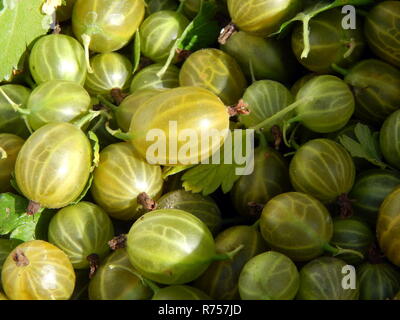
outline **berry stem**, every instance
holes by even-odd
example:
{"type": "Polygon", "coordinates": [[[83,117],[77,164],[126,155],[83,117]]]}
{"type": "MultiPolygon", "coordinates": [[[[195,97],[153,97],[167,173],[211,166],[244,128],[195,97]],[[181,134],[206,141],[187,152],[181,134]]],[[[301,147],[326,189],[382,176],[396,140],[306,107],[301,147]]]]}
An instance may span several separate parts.
{"type": "MultiPolygon", "coordinates": [[[[296,101],[290,105],[271,116],[260,123],[250,128],[256,130],[260,129],[264,127],[273,127],[271,126],[278,124],[276,123],[287,114],[292,111],[296,109],[299,105],[312,101],[312,99],[310,98],[303,98],[296,101]]],[[[294,120],[290,122],[294,122],[296,120],[294,120]]],[[[296,119],[297,122],[297,118],[292,118],[296,119]]]]}
{"type": "Polygon", "coordinates": [[[326,243],[323,247],[324,250],[333,254],[333,256],[336,256],[344,254],[352,254],[357,256],[363,259],[364,257],[364,255],[360,252],[356,250],[348,249],[344,249],[337,246],[338,247],[334,247],[328,243],[326,243]]]}
{"type": "Polygon", "coordinates": [[[29,265],[29,260],[21,249],[16,249],[16,250],[12,257],[15,262],[17,267],[24,267],[29,265]]]}
{"type": "Polygon", "coordinates": [[[131,133],[126,133],[121,130],[122,129],[115,130],[110,128],[109,123],[110,122],[106,122],[105,128],[109,134],[121,140],[125,141],[129,141],[135,138],[134,137],[131,133]]]}
{"type": "Polygon", "coordinates": [[[111,240],[108,243],[109,246],[113,251],[127,247],[126,246],[127,236],[126,234],[122,234],[115,237],[111,240]]]}
{"type": "Polygon", "coordinates": [[[101,111],[95,111],[89,110],[88,114],[87,114],[73,122],[71,123],[74,125],[81,129],[82,129],[83,126],[97,117],[101,114],[101,111]]]}
{"type": "Polygon", "coordinates": [[[232,260],[238,252],[242,250],[244,247],[243,243],[236,248],[229,252],[215,255],[212,259],[213,261],[217,261],[232,260]]]}
{"type": "Polygon", "coordinates": [[[349,74],[349,70],[346,69],[341,67],[334,63],[334,64],[331,65],[332,69],[343,76],[347,76],[349,74]]]}
{"type": "Polygon", "coordinates": [[[101,103],[102,104],[109,108],[113,111],[116,112],[118,110],[118,106],[115,105],[102,96],[101,95],[97,95],[96,97],[101,103]]]}

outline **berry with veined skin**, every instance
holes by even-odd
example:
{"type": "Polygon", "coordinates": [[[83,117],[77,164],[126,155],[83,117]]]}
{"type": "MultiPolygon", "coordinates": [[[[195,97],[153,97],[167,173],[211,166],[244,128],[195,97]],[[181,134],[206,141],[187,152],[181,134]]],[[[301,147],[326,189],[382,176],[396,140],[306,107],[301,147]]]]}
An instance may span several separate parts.
{"type": "Polygon", "coordinates": [[[90,38],[89,49],[95,52],[105,53],[118,50],[125,46],[131,39],[140,25],[144,17],[145,11],[145,4],[143,0],[118,0],[111,2],[108,0],[77,0],[73,9],[72,21],[73,31],[77,39],[83,43],[82,35],[87,34],[90,38]]]}
{"type": "Polygon", "coordinates": [[[400,289],[400,273],[398,270],[388,263],[363,263],[357,270],[358,285],[360,289],[360,300],[384,300],[393,299],[395,295],[400,289]]]}
{"type": "Polygon", "coordinates": [[[158,94],[148,100],[137,109],[130,126],[130,132],[134,137],[131,142],[140,155],[150,163],[170,166],[178,164],[196,164],[212,155],[212,150],[218,150],[222,145],[228,132],[229,124],[229,115],[225,106],[218,97],[206,89],[194,87],[178,87],[158,94]],[[186,137],[177,142],[177,152],[170,153],[169,140],[185,133],[187,129],[191,130],[190,140],[191,152],[181,152],[188,144],[188,138],[186,137]],[[215,134],[217,136],[207,145],[201,145],[202,138],[208,134],[215,134]],[[149,135],[156,134],[158,138],[158,144],[145,138],[149,135]],[[177,132],[173,131],[176,124],[177,132]]]}
{"type": "Polygon", "coordinates": [[[352,199],[352,205],[355,215],[360,218],[369,223],[370,225],[375,226],[376,224],[380,206],[384,200],[400,183],[400,175],[394,171],[379,169],[373,169],[371,170],[364,171],[359,175],[357,176],[353,187],[349,194],[349,198],[352,199]]]}
{"type": "Polygon", "coordinates": [[[399,106],[398,102],[400,98],[400,71],[396,68],[385,62],[375,59],[368,59],[360,62],[350,69],[344,79],[346,83],[350,86],[354,95],[356,103],[355,114],[358,118],[369,123],[381,125],[389,115],[397,110],[399,106]]]}
{"type": "Polygon", "coordinates": [[[160,77],[156,74],[163,68],[163,64],[153,64],[144,68],[134,75],[130,87],[130,92],[133,93],[136,91],[144,89],[161,89],[174,88],[179,87],[179,74],[180,70],[174,65],[170,65],[162,76],[160,77]]]}
{"type": "Polygon", "coordinates": [[[240,274],[238,285],[241,299],[246,300],[291,300],[295,298],[300,285],[300,280],[299,273],[295,264],[286,256],[278,252],[269,251],[258,255],[249,260],[244,266],[240,274]]]}
{"type": "Polygon", "coordinates": [[[364,30],[367,42],[373,52],[382,59],[400,68],[400,40],[398,36],[400,32],[399,20],[400,8],[400,3],[397,1],[382,1],[374,6],[370,11],[366,17],[364,30]]]}
{"type": "Polygon", "coordinates": [[[88,112],[91,102],[90,97],[86,90],[80,85],[73,82],[62,80],[53,80],[41,84],[32,91],[27,103],[27,108],[29,112],[27,118],[32,129],[36,130],[47,124],[57,122],[68,122],[76,120],[88,112]]]}
{"type": "Polygon", "coordinates": [[[7,258],[3,266],[1,277],[4,290],[8,298],[12,300],[68,300],[71,296],[73,292],[75,284],[75,274],[72,265],[67,256],[64,252],[55,246],[47,242],[40,240],[33,240],[21,244],[14,249],[7,258]]]}
{"type": "Polygon", "coordinates": [[[52,80],[61,80],[72,81],[83,85],[85,81],[87,68],[86,66],[84,49],[81,45],[75,38],[61,34],[50,34],[42,37],[35,43],[29,57],[29,65],[32,76],[36,83],[39,84],[52,80]]]}
{"type": "Polygon", "coordinates": [[[301,8],[301,1],[297,0],[250,0],[246,1],[240,0],[227,0],[228,10],[233,23],[241,30],[254,34],[262,36],[267,36],[278,30],[282,23],[292,18],[301,8]]]}
{"type": "Polygon", "coordinates": [[[400,188],[398,187],[390,193],[385,199],[380,207],[379,212],[376,231],[377,231],[377,236],[380,248],[390,262],[397,266],[400,266],[400,253],[399,249],[400,245],[400,235],[398,231],[400,227],[399,218],[400,214],[399,210],[400,202],[400,188]]]}
{"type": "Polygon", "coordinates": [[[175,42],[182,34],[189,23],[189,21],[185,16],[178,12],[165,10],[161,10],[152,14],[144,20],[139,29],[140,33],[141,52],[147,57],[156,62],[163,62],[167,60],[171,49],[175,42]]]}
{"type": "Polygon", "coordinates": [[[17,156],[21,148],[25,141],[21,138],[15,135],[11,134],[4,133],[0,133],[0,193],[11,191],[13,190],[10,182],[14,169],[17,156]]]}
{"type": "Polygon", "coordinates": [[[123,91],[128,89],[131,77],[133,67],[128,58],[118,53],[110,52],[112,53],[104,53],[96,55],[89,61],[92,68],[93,72],[87,74],[85,85],[85,87],[89,93],[93,95],[100,94],[100,95],[109,94],[112,89],[119,89],[123,91]]]}
{"type": "Polygon", "coordinates": [[[339,259],[331,257],[321,257],[306,264],[300,271],[300,287],[296,299],[301,300],[357,300],[359,296],[359,285],[354,288],[346,288],[342,286],[343,276],[343,268],[347,266],[347,263],[339,259]]]}
{"type": "Polygon", "coordinates": [[[24,196],[46,208],[60,208],[65,206],[77,199],[84,189],[88,180],[92,163],[92,148],[89,140],[79,128],[69,123],[51,123],[42,127],[33,133],[25,142],[18,155],[15,167],[15,176],[17,184],[24,196]]]}
{"type": "Polygon", "coordinates": [[[222,219],[220,210],[215,202],[212,198],[207,196],[203,196],[202,194],[189,192],[181,189],[182,190],[177,190],[164,194],[157,202],[157,209],[175,209],[182,210],[188,212],[192,214],[204,222],[208,227],[213,234],[217,232],[221,226],[222,219]]]}
{"type": "Polygon", "coordinates": [[[31,90],[21,85],[8,84],[6,85],[2,85],[0,88],[5,94],[5,96],[0,90],[0,132],[5,133],[10,133],[15,134],[24,138],[29,136],[29,131],[20,113],[14,110],[11,103],[14,103],[20,106],[20,108],[25,108],[31,92],[31,90]]]}
{"type": "Polygon", "coordinates": [[[142,207],[137,200],[138,195],[144,192],[153,200],[157,200],[161,194],[163,182],[160,166],[151,165],[139,156],[130,143],[123,142],[107,146],[101,151],[99,163],[97,167],[94,171],[94,176],[91,188],[91,193],[97,204],[101,206],[111,217],[122,220],[127,220],[136,219],[143,214],[142,207]]]}
{"type": "Polygon", "coordinates": [[[313,196],[321,201],[325,203],[330,203],[336,200],[340,196],[349,192],[354,184],[355,178],[355,168],[354,163],[349,153],[340,145],[332,140],[319,138],[312,140],[301,146],[297,151],[290,164],[289,171],[291,182],[296,191],[303,192],[313,196]]]}
{"type": "Polygon", "coordinates": [[[239,247],[237,246],[243,246],[241,250],[231,259],[220,261],[216,261],[212,262],[205,272],[194,282],[194,285],[216,300],[226,300],[239,299],[238,282],[241,270],[246,263],[253,257],[267,250],[266,244],[257,227],[253,226],[237,225],[226,229],[217,235],[215,239],[216,251],[219,253],[227,253],[239,247]]]}
{"type": "Polygon", "coordinates": [[[108,243],[114,236],[114,229],[111,220],[104,210],[98,206],[89,202],[81,201],[80,203],[63,208],[57,212],[55,216],[51,219],[48,230],[48,238],[49,242],[55,245],[66,253],[75,269],[84,269],[89,267],[89,262],[88,257],[94,254],[98,256],[101,261],[110,251],[108,243]]]}
{"type": "Polygon", "coordinates": [[[274,39],[260,37],[240,31],[233,34],[221,48],[225,52],[235,58],[239,64],[242,70],[249,80],[253,74],[256,80],[266,80],[264,79],[279,81],[283,83],[288,83],[291,79],[296,68],[297,61],[294,56],[290,51],[287,44],[282,41],[278,41],[274,39]]]}
{"type": "Polygon", "coordinates": [[[362,30],[361,19],[357,19],[357,24],[355,28],[342,28],[343,14],[339,8],[337,8],[322,13],[310,20],[309,27],[310,50],[306,58],[301,56],[304,49],[304,45],[303,24],[300,23],[296,25],[292,33],[291,43],[293,51],[299,63],[300,63],[309,70],[315,72],[328,74],[333,72],[332,65],[335,64],[342,67],[348,67],[358,61],[365,47],[365,42],[362,30]]]}
{"type": "Polygon", "coordinates": [[[387,162],[391,165],[397,168],[400,168],[400,149],[398,143],[400,140],[400,135],[399,131],[400,127],[400,110],[397,110],[387,117],[383,124],[381,128],[380,135],[380,145],[382,153],[387,162]]]}
{"type": "Polygon", "coordinates": [[[116,120],[119,128],[125,132],[129,131],[131,121],[138,108],[146,101],[152,97],[166,90],[167,89],[141,89],[136,91],[124,99],[115,112],[116,120]]]}
{"type": "Polygon", "coordinates": [[[277,196],[273,198],[265,205],[261,215],[260,226],[260,230],[263,237],[267,243],[273,250],[284,254],[295,261],[308,261],[321,255],[324,251],[332,236],[333,230],[333,225],[331,216],[325,206],[318,200],[307,194],[296,192],[289,192],[277,196]]]}
{"type": "Polygon", "coordinates": [[[162,209],[146,213],[133,224],[129,232],[127,242],[127,250],[130,262],[144,277],[162,284],[176,285],[191,282],[200,276],[208,267],[216,255],[214,239],[211,233],[205,224],[199,219],[193,215],[182,210],[170,209],[162,209]]]}
{"type": "Polygon", "coordinates": [[[88,290],[90,300],[146,300],[151,298],[153,293],[151,289],[138,277],[138,272],[133,267],[129,261],[126,249],[125,248],[121,248],[109,255],[103,262],[90,281],[88,290]]]}
{"type": "Polygon", "coordinates": [[[252,210],[252,204],[264,206],[270,199],[279,194],[290,190],[289,174],[288,166],[284,158],[272,148],[260,146],[254,150],[254,171],[249,175],[241,176],[236,182],[230,193],[233,205],[238,214],[255,219],[259,219],[259,212],[252,210]]]}
{"type": "Polygon", "coordinates": [[[218,49],[209,48],[199,50],[189,56],[184,63],[180,71],[179,80],[181,86],[195,86],[204,88],[209,90],[221,98],[226,105],[231,105],[236,104],[241,97],[247,85],[244,75],[239,65],[233,57],[218,49]]]}

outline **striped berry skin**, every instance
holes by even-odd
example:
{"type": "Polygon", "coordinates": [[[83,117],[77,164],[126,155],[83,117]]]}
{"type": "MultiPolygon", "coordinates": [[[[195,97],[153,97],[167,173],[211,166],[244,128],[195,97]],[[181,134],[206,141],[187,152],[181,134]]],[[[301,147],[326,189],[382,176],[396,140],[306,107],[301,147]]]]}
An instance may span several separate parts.
{"type": "Polygon", "coordinates": [[[99,54],[91,58],[90,62],[93,72],[88,74],[85,83],[85,87],[89,93],[93,95],[100,94],[100,95],[109,94],[112,89],[119,89],[123,91],[129,88],[130,81],[133,67],[128,58],[120,54],[112,52],[113,53],[107,53],[99,54]]]}
{"type": "Polygon", "coordinates": [[[156,62],[162,62],[166,61],[170,53],[170,51],[175,42],[182,34],[189,22],[188,18],[177,12],[165,10],[166,11],[160,11],[152,14],[146,18],[140,27],[140,36],[141,50],[144,56],[145,56],[156,62]]]}
{"type": "Polygon", "coordinates": [[[87,91],[80,85],[73,82],[61,80],[53,80],[44,83],[35,88],[32,92],[27,103],[27,108],[29,111],[27,118],[32,129],[36,130],[48,123],[57,122],[70,122],[86,114],[89,110],[91,103],[90,97],[87,91]]]}
{"type": "Polygon", "coordinates": [[[85,81],[87,68],[86,66],[84,49],[80,43],[75,38],[61,34],[50,34],[42,37],[35,43],[29,57],[29,65],[32,76],[36,83],[39,84],[52,80],[60,80],[71,81],[83,85],[85,81]]]}
{"type": "Polygon", "coordinates": [[[131,39],[140,25],[144,17],[145,11],[145,4],[144,0],[77,0],[73,9],[72,20],[73,31],[76,37],[79,41],[83,42],[82,35],[86,34],[91,37],[89,47],[93,52],[105,53],[118,50],[125,46],[131,39]]]}
{"type": "Polygon", "coordinates": [[[77,199],[84,189],[88,180],[91,169],[92,161],[92,148],[88,138],[79,128],[71,124],[58,122],[45,125],[33,133],[27,140],[21,149],[18,155],[15,168],[15,177],[19,188],[24,196],[46,208],[61,208],[70,204],[77,199]]]}
{"type": "Polygon", "coordinates": [[[143,212],[141,205],[137,202],[138,195],[144,192],[153,200],[157,200],[161,194],[163,183],[160,167],[151,165],[147,163],[139,156],[130,143],[126,142],[122,142],[108,146],[101,151],[99,164],[94,173],[93,183],[91,187],[91,192],[95,201],[99,205],[113,218],[123,220],[134,220],[141,216],[143,212]]]}
{"type": "Polygon", "coordinates": [[[247,82],[243,73],[239,65],[236,60],[224,52],[218,49],[203,49],[195,52],[186,60],[181,69],[179,78],[181,86],[195,86],[204,88],[211,91],[216,95],[227,105],[231,105],[236,104],[241,97],[247,86],[247,82]]]}
{"type": "Polygon", "coordinates": [[[71,263],[66,254],[60,249],[46,241],[38,240],[32,240],[21,244],[14,249],[7,258],[3,266],[2,273],[2,282],[4,290],[8,298],[12,300],[69,300],[72,294],[75,286],[76,276],[71,263]]]}
{"type": "Polygon", "coordinates": [[[340,195],[348,193],[352,189],[355,179],[355,168],[354,163],[349,153],[340,144],[328,139],[314,139],[301,146],[291,161],[289,171],[291,183],[296,191],[307,193],[325,203],[333,203],[340,195]]]}
{"type": "Polygon", "coordinates": [[[101,259],[105,258],[109,253],[110,249],[108,243],[114,236],[114,229],[111,220],[104,210],[95,204],[84,201],[79,202],[79,203],[65,207],[58,211],[51,220],[48,229],[48,238],[49,242],[55,245],[66,253],[75,269],[84,269],[89,268],[89,262],[88,257],[94,253],[101,259]]]}

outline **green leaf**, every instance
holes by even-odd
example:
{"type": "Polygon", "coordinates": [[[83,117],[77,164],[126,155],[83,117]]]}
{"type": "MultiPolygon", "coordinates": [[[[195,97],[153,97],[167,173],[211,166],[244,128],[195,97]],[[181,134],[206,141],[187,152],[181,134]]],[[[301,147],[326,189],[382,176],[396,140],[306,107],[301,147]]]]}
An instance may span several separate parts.
{"type": "Polygon", "coordinates": [[[186,29],[188,30],[185,37],[178,43],[178,49],[185,50],[191,50],[195,51],[199,49],[207,47],[214,43],[217,39],[219,34],[220,29],[217,22],[214,18],[217,11],[217,4],[212,0],[203,0],[201,7],[199,12],[192,22],[188,25],[186,29]]]}
{"type": "Polygon", "coordinates": [[[6,80],[10,80],[13,74],[13,70],[17,70],[20,61],[26,51],[26,48],[37,38],[42,35],[46,34],[49,29],[52,22],[52,18],[42,13],[42,6],[45,0],[3,0],[3,7],[0,12],[0,74],[0,81],[6,80]]]}
{"type": "Polygon", "coordinates": [[[325,11],[332,9],[336,7],[348,5],[364,5],[369,4],[375,2],[372,0],[341,0],[329,1],[325,0],[323,1],[319,1],[311,5],[306,8],[301,12],[291,19],[283,23],[278,31],[269,36],[281,35],[293,22],[299,21],[303,23],[303,34],[304,48],[300,58],[307,58],[310,50],[309,29],[309,24],[310,20],[319,14],[325,11]]]}
{"type": "Polygon", "coordinates": [[[134,46],[134,54],[133,61],[134,61],[132,74],[134,74],[137,70],[139,66],[140,62],[141,52],[141,45],[139,29],[138,28],[135,35],[134,46]]]}
{"type": "Polygon", "coordinates": [[[345,147],[350,154],[354,157],[362,158],[379,167],[383,169],[391,167],[383,162],[380,150],[379,143],[379,132],[372,133],[369,127],[365,125],[359,123],[355,126],[354,133],[357,139],[355,140],[346,135],[341,135],[339,138],[340,143],[345,147]]]}
{"type": "MultiPolygon", "coordinates": [[[[238,168],[244,168],[246,164],[236,164],[233,158],[232,164],[225,163],[224,159],[225,149],[228,145],[224,145],[219,151],[220,155],[220,164],[212,164],[211,159],[210,164],[202,163],[186,171],[182,177],[183,184],[182,184],[186,191],[190,191],[196,193],[201,193],[206,196],[216,191],[220,186],[224,193],[230,192],[234,184],[240,177],[237,173],[238,168]]],[[[245,147],[248,142],[244,134],[246,130],[242,130],[242,138],[241,145],[236,145],[234,140],[231,147],[233,155],[235,152],[235,147],[238,148],[245,147]]],[[[253,153],[254,147],[252,144],[250,148],[253,153]]]]}
{"type": "Polygon", "coordinates": [[[37,239],[47,239],[47,228],[49,221],[53,214],[53,211],[44,209],[33,215],[29,215],[25,212],[29,202],[27,199],[11,193],[0,194],[0,235],[9,235],[11,239],[18,239],[23,241],[27,241],[37,239]]]}
{"type": "Polygon", "coordinates": [[[158,77],[162,77],[172,62],[178,49],[183,50],[197,50],[209,46],[217,40],[219,33],[219,28],[217,23],[213,19],[217,11],[217,6],[214,0],[202,0],[201,7],[197,15],[185,29],[180,37],[175,42],[170,51],[169,56],[162,69],[157,74],[158,77]]]}
{"type": "Polygon", "coordinates": [[[191,168],[196,165],[179,165],[181,166],[165,167],[164,166],[163,171],[162,176],[164,180],[168,178],[170,176],[174,175],[191,168]]]}

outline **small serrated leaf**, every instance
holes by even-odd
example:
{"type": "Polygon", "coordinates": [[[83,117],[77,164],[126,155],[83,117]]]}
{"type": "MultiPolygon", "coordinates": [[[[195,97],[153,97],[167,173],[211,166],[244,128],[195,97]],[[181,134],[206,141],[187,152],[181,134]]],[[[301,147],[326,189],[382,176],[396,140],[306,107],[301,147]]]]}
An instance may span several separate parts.
{"type": "Polygon", "coordinates": [[[47,33],[50,28],[51,19],[41,11],[45,0],[11,1],[2,2],[4,6],[0,13],[0,64],[0,81],[6,80],[10,80],[14,70],[17,70],[20,61],[26,51],[26,48],[38,37],[47,33]]]}
{"type": "Polygon", "coordinates": [[[45,239],[47,232],[47,227],[51,217],[53,214],[52,210],[42,209],[33,215],[29,215],[25,212],[29,202],[26,198],[10,193],[0,194],[0,235],[9,235],[10,239],[18,239],[23,241],[27,241],[37,239],[45,239]]]}

